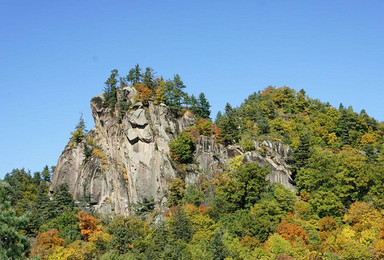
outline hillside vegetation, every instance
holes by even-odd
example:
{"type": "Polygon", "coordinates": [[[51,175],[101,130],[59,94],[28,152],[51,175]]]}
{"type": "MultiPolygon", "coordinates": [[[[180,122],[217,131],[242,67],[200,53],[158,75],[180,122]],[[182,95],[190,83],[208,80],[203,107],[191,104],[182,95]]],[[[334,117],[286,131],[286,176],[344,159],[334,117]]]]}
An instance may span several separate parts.
{"type": "MultiPolygon", "coordinates": [[[[212,178],[200,178],[196,184],[186,184],[182,177],[168,181],[168,211],[159,213],[152,199],[145,200],[133,206],[135,214],[131,216],[100,215],[93,213],[90,201],[85,200],[75,202],[66,184],[59,185],[51,195],[47,190],[53,170],[46,166],[42,172],[31,173],[23,169],[15,169],[0,182],[0,259],[105,259],[331,259],[384,259],[384,124],[368,116],[364,110],[357,114],[351,107],[334,108],[329,104],[308,97],[303,89],[298,92],[287,87],[278,88],[268,87],[262,91],[251,95],[236,109],[229,104],[218,114],[214,123],[210,119],[210,106],[203,93],[197,98],[184,93],[185,86],[178,74],[171,80],[155,77],[151,68],[146,68],[144,73],[138,65],[121,79],[115,69],[106,82],[103,105],[114,110],[116,116],[122,118],[131,105],[128,100],[117,99],[118,92],[130,83],[137,89],[136,102],[164,104],[171,108],[175,114],[192,113],[198,118],[194,126],[178,135],[170,144],[170,155],[177,167],[184,169],[194,160],[195,143],[199,135],[210,136],[225,145],[239,145],[246,151],[256,150],[255,141],[275,139],[291,146],[293,153],[289,161],[296,190],[291,191],[278,184],[272,184],[265,179],[270,170],[255,163],[244,163],[241,156],[233,157],[223,171],[211,174],[212,178]]],[[[85,125],[81,118],[71,136],[72,142],[81,142],[85,133],[85,125]]]]}

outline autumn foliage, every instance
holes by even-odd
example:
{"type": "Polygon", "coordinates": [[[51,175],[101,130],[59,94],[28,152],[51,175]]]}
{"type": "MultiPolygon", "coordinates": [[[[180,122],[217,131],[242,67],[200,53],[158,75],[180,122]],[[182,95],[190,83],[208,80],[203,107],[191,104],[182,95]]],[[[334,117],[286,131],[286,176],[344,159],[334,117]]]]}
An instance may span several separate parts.
{"type": "Polygon", "coordinates": [[[278,226],[277,231],[281,236],[292,243],[294,243],[299,239],[306,243],[308,242],[308,236],[304,230],[304,229],[299,226],[298,225],[289,223],[285,221],[282,221],[278,226]]]}
{"type": "Polygon", "coordinates": [[[35,243],[32,248],[31,252],[33,256],[38,256],[43,260],[48,259],[49,256],[56,250],[60,247],[64,245],[64,239],[58,236],[59,232],[57,229],[52,229],[46,232],[40,233],[37,235],[35,243]]]}
{"type": "Polygon", "coordinates": [[[152,96],[153,93],[152,90],[145,86],[140,83],[138,83],[135,85],[137,92],[137,93],[135,97],[136,100],[141,102],[144,104],[148,104],[148,102],[152,96]]]}
{"type": "Polygon", "coordinates": [[[91,235],[95,232],[101,230],[101,226],[99,224],[98,226],[99,220],[93,217],[94,216],[87,215],[84,211],[80,211],[77,216],[77,217],[79,220],[79,227],[82,235],[86,241],[89,239],[90,235],[91,235]]]}

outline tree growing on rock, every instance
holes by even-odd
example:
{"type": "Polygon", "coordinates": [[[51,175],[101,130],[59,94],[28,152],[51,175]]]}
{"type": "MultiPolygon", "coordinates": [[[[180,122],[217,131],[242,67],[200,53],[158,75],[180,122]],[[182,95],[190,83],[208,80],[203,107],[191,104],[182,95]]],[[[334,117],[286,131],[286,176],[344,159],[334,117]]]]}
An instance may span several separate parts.
{"type": "Polygon", "coordinates": [[[77,143],[81,143],[84,138],[86,130],[85,125],[84,118],[83,120],[83,116],[81,113],[79,120],[79,121],[76,126],[74,132],[71,132],[72,138],[71,136],[71,140],[77,143]]]}
{"type": "Polygon", "coordinates": [[[195,144],[192,138],[188,133],[184,132],[181,132],[178,137],[169,143],[170,150],[170,154],[173,160],[174,160],[180,163],[191,163],[193,160],[193,154],[195,150],[196,149],[195,144]]]}
{"type": "Polygon", "coordinates": [[[135,67],[130,70],[126,78],[128,79],[126,80],[134,85],[142,81],[143,76],[142,71],[138,63],[137,65],[136,63],[135,67]]]}
{"type": "Polygon", "coordinates": [[[117,69],[113,69],[110,76],[105,83],[104,94],[104,101],[103,103],[104,107],[114,108],[117,102],[117,89],[118,77],[119,77],[117,69]]]}

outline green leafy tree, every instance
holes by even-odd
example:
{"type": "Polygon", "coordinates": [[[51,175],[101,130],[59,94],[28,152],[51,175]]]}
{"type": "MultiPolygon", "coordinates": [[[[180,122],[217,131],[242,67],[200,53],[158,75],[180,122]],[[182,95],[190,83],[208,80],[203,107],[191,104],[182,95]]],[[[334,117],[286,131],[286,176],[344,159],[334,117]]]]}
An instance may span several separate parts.
{"type": "Polygon", "coordinates": [[[250,234],[254,236],[261,241],[266,241],[269,235],[276,231],[276,229],[282,218],[284,216],[278,204],[275,200],[262,200],[261,202],[256,204],[251,208],[250,213],[249,223],[248,225],[250,230],[250,234]]]}
{"type": "Polygon", "coordinates": [[[59,236],[60,237],[64,239],[65,239],[65,243],[68,244],[76,240],[81,239],[81,235],[79,227],[79,221],[77,217],[77,212],[73,211],[67,211],[62,214],[44,223],[40,226],[40,232],[45,232],[52,229],[56,229],[60,231],[59,236]]]}
{"type": "Polygon", "coordinates": [[[266,189],[269,182],[265,178],[270,172],[268,168],[262,167],[255,163],[245,163],[236,169],[228,173],[226,178],[224,178],[218,187],[215,193],[216,197],[216,203],[217,210],[232,211],[240,209],[248,209],[251,207],[260,199],[261,195],[266,189]]]}
{"type": "Polygon", "coordinates": [[[337,170],[340,164],[340,161],[334,153],[330,150],[327,149],[315,148],[311,157],[309,158],[305,168],[301,168],[298,173],[296,179],[297,186],[300,191],[305,191],[310,193],[317,190],[325,190],[329,189],[333,190],[337,185],[337,170]]]}
{"type": "Polygon", "coordinates": [[[340,217],[343,211],[344,207],[340,198],[331,191],[319,191],[313,193],[312,197],[309,201],[310,204],[314,210],[318,215],[318,216],[322,218],[327,216],[340,217]]]}
{"type": "Polygon", "coordinates": [[[276,201],[278,202],[279,206],[284,213],[292,212],[293,210],[294,203],[296,199],[295,193],[286,188],[281,184],[274,184],[272,187],[273,196],[276,201]]]}
{"type": "Polygon", "coordinates": [[[28,256],[30,245],[27,238],[20,232],[27,223],[29,218],[26,215],[18,217],[15,212],[11,207],[10,198],[9,194],[10,194],[11,189],[10,185],[6,182],[0,180],[0,259],[21,259],[26,256],[28,256]]]}
{"type": "Polygon", "coordinates": [[[185,193],[185,182],[180,179],[181,178],[178,178],[174,179],[170,179],[168,182],[168,189],[169,193],[168,200],[168,206],[170,207],[181,204],[182,201],[185,193]]]}
{"type": "Polygon", "coordinates": [[[171,157],[176,161],[180,163],[191,163],[193,160],[193,154],[195,151],[196,147],[194,142],[192,138],[188,133],[184,132],[181,132],[176,139],[172,140],[169,144],[171,157]]]}
{"type": "Polygon", "coordinates": [[[150,230],[147,222],[141,220],[136,216],[132,216],[126,217],[117,214],[109,225],[107,231],[109,234],[114,235],[110,243],[111,248],[118,251],[120,255],[131,251],[140,253],[144,252],[148,243],[147,242],[146,238],[149,234],[150,230]]]}
{"type": "MultiPolygon", "coordinates": [[[[268,240],[266,243],[269,250],[273,255],[275,257],[276,257],[282,254],[286,254],[291,255],[292,253],[292,247],[290,243],[288,241],[278,234],[273,234],[268,240]]],[[[281,259],[291,259],[287,257],[288,258],[278,258],[281,259]]]]}

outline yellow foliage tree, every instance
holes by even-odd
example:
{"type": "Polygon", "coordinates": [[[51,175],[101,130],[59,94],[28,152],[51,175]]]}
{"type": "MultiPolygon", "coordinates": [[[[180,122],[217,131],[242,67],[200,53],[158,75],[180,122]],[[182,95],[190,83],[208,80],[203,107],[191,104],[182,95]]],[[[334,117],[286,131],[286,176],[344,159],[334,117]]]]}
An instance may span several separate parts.
{"type": "Polygon", "coordinates": [[[41,260],[46,260],[51,254],[64,245],[64,239],[63,239],[58,236],[59,232],[57,229],[51,229],[51,230],[41,233],[37,235],[36,240],[31,250],[31,252],[32,256],[36,256],[40,257],[41,260]]]}
{"type": "Polygon", "coordinates": [[[49,256],[48,260],[82,260],[89,259],[91,258],[87,258],[88,252],[82,248],[82,241],[76,240],[66,247],[67,248],[61,247],[59,248],[49,256]]]}
{"type": "Polygon", "coordinates": [[[380,229],[383,222],[383,219],[379,211],[369,204],[365,202],[361,202],[357,201],[358,202],[353,203],[347,213],[344,217],[344,221],[351,224],[353,229],[357,232],[361,232],[365,230],[371,229],[378,232],[380,229]]]}

